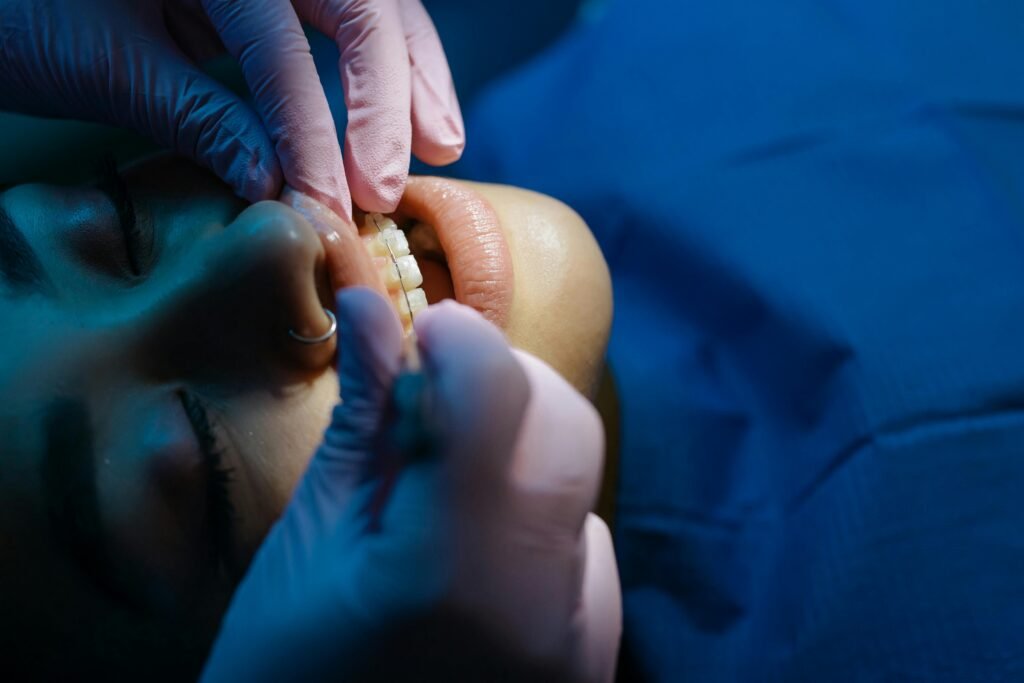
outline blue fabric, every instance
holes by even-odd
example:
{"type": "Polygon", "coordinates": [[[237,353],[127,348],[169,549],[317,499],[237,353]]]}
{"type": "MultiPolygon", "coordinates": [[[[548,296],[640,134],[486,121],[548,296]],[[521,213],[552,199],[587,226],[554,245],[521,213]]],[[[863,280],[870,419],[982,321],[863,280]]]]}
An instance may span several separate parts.
{"type": "Polygon", "coordinates": [[[487,93],[468,118],[469,144],[462,175],[522,185],[559,197],[580,212],[595,232],[612,270],[617,308],[609,354],[621,393],[623,453],[616,534],[625,601],[625,675],[658,681],[941,681],[1024,680],[1024,42],[1024,3],[1014,0],[977,2],[888,0],[621,0],[487,93]]]}

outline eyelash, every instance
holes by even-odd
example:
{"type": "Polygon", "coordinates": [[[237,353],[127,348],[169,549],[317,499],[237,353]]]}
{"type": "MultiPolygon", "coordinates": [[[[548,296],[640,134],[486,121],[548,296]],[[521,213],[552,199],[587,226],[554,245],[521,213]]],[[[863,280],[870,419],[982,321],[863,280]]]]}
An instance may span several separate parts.
{"type": "Polygon", "coordinates": [[[142,263],[142,244],[144,235],[140,225],[133,195],[115,160],[112,156],[104,156],[100,163],[100,174],[99,187],[113,199],[126,247],[129,268],[133,277],[141,277],[143,270],[142,263]]]}
{"type": "Polygon", "coordinates": [[[183,390],[179,395],[187,416],[198,436],[207,482],[206,493],[207,517],[210,528],[209,552],[211,561],[223,579],[230,579],[232,573],[231,569],[232,527],[237,517],[230,497],[229,488],[233,480],[233,469],[223,466],[223,452],[216,435],[216,425],[205,406],[199,399],[183,390]]]}

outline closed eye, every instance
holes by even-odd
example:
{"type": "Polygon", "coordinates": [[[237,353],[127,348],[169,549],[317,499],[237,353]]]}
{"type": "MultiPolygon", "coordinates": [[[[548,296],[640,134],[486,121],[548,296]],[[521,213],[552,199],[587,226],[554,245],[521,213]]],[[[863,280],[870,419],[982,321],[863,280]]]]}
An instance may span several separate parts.
{"type": "Polygon", "coordinates": [[[190,423],[199,443],[207,484],[206,500],[209,558],[221,579],[230,582],[235,579],[233,527],[237,521],[237,515],[231,502],[230,489],[233,479],[233,470],[223,464],[224,451],[217,437],[216,427],[204,403],[194,395],[182,390],[178,395],[190,423]]]}
{"type": "Polygon", "coordinates": [[[116,211],[125,246],[127,262],[132,279],[137,279],[146,274],[151,259],[153,242],[152,227],[143,225],[139,218],[135,200],[130,188],[118,169],[113,157],[105,157],[101,163],[99,180],[97,186],[111,201],[116,211]]]}

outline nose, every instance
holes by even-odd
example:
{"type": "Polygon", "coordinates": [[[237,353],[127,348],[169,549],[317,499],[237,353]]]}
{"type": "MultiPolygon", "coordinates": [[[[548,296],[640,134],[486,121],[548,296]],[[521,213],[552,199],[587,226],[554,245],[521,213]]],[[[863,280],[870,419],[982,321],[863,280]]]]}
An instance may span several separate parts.
{"type": "Polygon", "coordinates": [[[331,304],[323,247],[314,229],[298,214],[279,202],[262,202],[248,207],[226,229],[187,245],[181,257],[171,264],[175,269],[165,293],[145,316],[142,342],[154,348],[143,356],[154,360],[153,374],[207,381],[224,380],[251,385],[274,384],[314,376],[328,367],[334,357],[335,338],[316,344],[303,344],[288,333],[314,338],[328,329],[330,322],[323,309],[331,304]]]}

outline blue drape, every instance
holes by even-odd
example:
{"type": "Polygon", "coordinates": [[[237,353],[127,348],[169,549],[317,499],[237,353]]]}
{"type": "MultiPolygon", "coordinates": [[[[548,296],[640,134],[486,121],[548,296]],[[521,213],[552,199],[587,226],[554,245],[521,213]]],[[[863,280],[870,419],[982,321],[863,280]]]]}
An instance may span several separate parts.
{"type": "Polygon", "coordinates": [[[611,266],[617,304],[609,357],[621,392],[623,453],[615,530],[625,601],[624,677],[664,681],[1024,681],[1024,4],[1016,0],[713,0],[612,0],[603,14],[580,24],[555,46],[490,89],[468,116],[469,144],[461,175],[522,185],[559,197],[580,212],[594,231],[611,266]]]}

